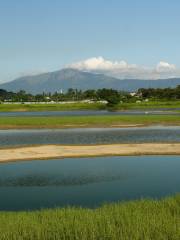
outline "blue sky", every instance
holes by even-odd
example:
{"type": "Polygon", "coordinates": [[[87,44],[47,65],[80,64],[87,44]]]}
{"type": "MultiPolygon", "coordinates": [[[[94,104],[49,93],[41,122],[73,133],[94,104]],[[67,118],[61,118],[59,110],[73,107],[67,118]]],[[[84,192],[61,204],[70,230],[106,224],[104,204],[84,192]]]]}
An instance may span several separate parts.
{"type": "Polygon", "coordinates": [[[24,74],[57,70],[68,64],[75,63],[85,59],[101,56],[112,61],[126,61],[130,64],[134,64],[146,66],[153,68],[160,61],[176,65],[179,69],[180,37],[180,0],[174,0],[168,1],[162,0],[110,0],[37,0],[0,0],[0,81],[7,81],[24,74]]]}

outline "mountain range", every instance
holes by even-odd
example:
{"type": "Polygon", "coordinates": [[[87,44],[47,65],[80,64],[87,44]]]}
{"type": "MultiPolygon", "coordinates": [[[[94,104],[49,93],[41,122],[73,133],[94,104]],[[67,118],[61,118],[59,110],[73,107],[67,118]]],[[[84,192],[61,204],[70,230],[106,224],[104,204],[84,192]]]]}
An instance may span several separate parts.
{"type": "Polygon", "coordinates": [[[24,90],[29,93],[36,94],[44,92],[59,92],[62,90],[64,93],[69,88],[86,90],[87,89],[92,89],[111,88],[130,92],[138,90],[140,88],[164,88],[169,87],[173,88],[180,84],[180,78],[161,79],[155,80],[127,79],[123,80],[102,74],[97,74],[89,72],[85,72],[69,68],[58,71],[40,74],[39,75],[27,76],[21,77],[10,82],[0,84],[0,89],[4,89],[8,91],[18,92],[20,90],[24,90]]]}

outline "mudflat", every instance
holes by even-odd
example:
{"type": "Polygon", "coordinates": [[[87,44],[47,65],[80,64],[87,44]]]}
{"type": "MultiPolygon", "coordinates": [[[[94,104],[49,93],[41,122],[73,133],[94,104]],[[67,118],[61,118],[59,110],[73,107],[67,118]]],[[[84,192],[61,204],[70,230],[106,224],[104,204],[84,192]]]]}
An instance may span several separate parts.
{"type": "Polygon", "coordinates": [[[75,145],[71,146],[63,145],[48,145],[36,146],[22,147],[14,148],[0,149],[0,162],[16,161],[20,161],[46,159],[64,158],[75,157],[82,157],[105,156],[109,156],[113,155],[113,156],[136,155],[180,155],[180,143],[143,143],[141,144],[121,144],[99,145],[75,145]]]}

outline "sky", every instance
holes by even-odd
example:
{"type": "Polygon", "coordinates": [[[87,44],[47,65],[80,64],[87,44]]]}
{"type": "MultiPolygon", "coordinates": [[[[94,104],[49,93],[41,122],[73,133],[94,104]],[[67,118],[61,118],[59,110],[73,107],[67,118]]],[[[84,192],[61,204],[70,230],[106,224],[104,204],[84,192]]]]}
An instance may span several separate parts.
{"type": "Polygon", "coordinates": [[[180,76],[180,64],[179,60],[180,46],[180,29],[179,25],[180,21],[180,0],[110,0],[30,0],[0,0],[0,82],[9,81],[19,76],[51,71],[57,70],[69,66],[82,70],[102,72],[115,76],[126,77],[143,77],[152,78],[180,76]]]}

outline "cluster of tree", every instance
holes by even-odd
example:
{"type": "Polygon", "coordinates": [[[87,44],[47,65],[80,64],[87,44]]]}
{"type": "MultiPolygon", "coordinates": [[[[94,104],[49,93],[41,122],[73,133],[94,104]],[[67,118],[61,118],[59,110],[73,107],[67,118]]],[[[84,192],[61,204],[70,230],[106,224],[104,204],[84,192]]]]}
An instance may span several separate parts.
{"type": "Polygon", "coordinates": [[[142,97],[142,99],[147,99],[145,98],[151,99],[149,98],[154,99],[160,99],[173,100],[180,99],[180,85],[175,88],[167,88],[161,89],[159,88],[155,89],[151,88],[147,89],[139,89],[137,93],[137,95],[142,97]]]}
{"type": "Polygon", "coordinates": [[[99,101],[106,100],[109,107],[113,106],[112,107],[121,102],[134,102],[138,100],[151,99],[159,99],[173,100],[180,99],[180,85],[175,88],[155,89],[151,88],[147,89],[140,89],[135,93],[129,93],[112,89],[110,89],[86,90],[84,91],[76,89],[69,89],[67,92],[63,93],[56,92],[52,94],[53,93],[45,93],[33,95],[26,92],[22,90],[16,93],[7,91],[0,88],[0,102],[48,102],[52,101],[56,102],[65,101],[80,101],[84,100],[99,101]]]}
{"type": "Polygon", "coordinates": [[[8,92],[5,90],[0,89],[0,101],[3,102],[35,102],[33,101],[40,102],[46,102],[53,101],[57,102],[62,101],[80,101],[84,100],[99,101],[104,100],[108,102],[109,106],[114,105],[120,102],[121,100],[126,101],[131,97],[128,93],[115,90],[111,89],[86,90],[85,91],[74,89],[70,89],[65,93],[61,93],[55,92],[54,94],[50,93],[45,93],[34,95],[27,93],[24,91],[20,91],[16,93],[12,92],[8,92]]]}

